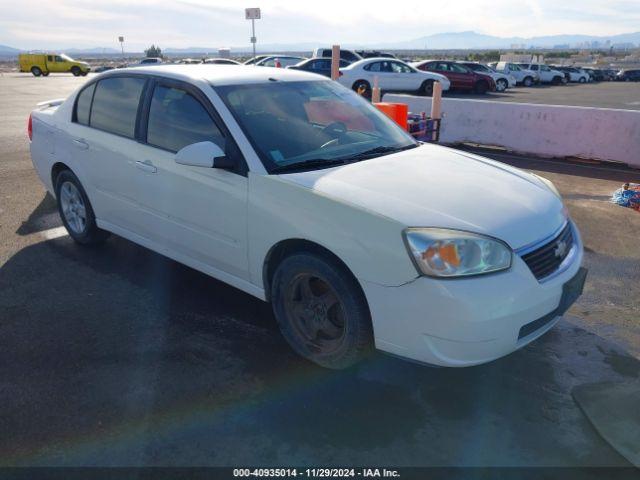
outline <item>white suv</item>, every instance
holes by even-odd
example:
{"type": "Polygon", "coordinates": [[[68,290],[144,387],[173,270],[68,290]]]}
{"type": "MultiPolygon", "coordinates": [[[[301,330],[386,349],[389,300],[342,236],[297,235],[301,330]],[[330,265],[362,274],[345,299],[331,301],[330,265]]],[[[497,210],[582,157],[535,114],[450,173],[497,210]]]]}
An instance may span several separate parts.
{"type": "Polygon", "coordinates": [[[522,67],[517,64],[508,62],[504,62],[500,62],[492,63],[489,65],[497,71],[508,75],[512,75],[516,80],[517,84],[529,87],[541,80],[538,73],[522,67]]]}
{"type": "Polygon", "coordinates": [[[551,181],[485,158],[436,145],[421,144],[380,111],[353,91],[318,75],[294,70],[226,65],[177,65],[109,71],[93,78],[62,103],[52,102],[31,113],[28,125],[32,162],[42,182],[56,199],[60,216],[70,236],[81,245],[103,242],[111,232],[207,274],[270,303],[284,337],[298,353],[323,366],[343,369],[367,355],[373,348],[429,364],[460,367],[488,362],[522,347],[549,330],[581,293],[587,271],[581,268],[583,249],[580,236],[551,181]],[[471,195],[452,195],[452,186],[471,195]]]}
{"type": "Polygon", "coordinates": [[[539,77],[540,82],[545,83],[551,83],[555,85],[566,83],[565,79],[566,77],[564,72],[554,69],[544,64],[534,63],[529,64],[520,64],[525,68],[537,73],[539,77]]]}

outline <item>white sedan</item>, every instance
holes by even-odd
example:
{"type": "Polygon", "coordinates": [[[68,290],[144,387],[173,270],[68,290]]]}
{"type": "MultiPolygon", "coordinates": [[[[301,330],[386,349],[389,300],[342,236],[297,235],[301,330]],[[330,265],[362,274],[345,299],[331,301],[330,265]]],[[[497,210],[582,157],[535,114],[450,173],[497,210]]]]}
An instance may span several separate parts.
{"type": "Polygon", "coordinates": [[[370,97],[375,77],[377,77],[379,88],[386,92],[414,92],[429,96],[433,94],[433,85],[436,80],[442,85],[443,92],[450,88],[450,81],[443,75],[431,72],[420,71],[404,62],[395,59],[385,58],[368,58],[353,63],[346,67],[340,69],[339,83],[356,91],[363,89],[365,97],[370,97]]]}
{"type": "Polygon", "coordinates": [[[419,143],[362,97],[334,82],[303,71],[239,66],[185,65],[114,70],[95,76],[64,101],[53,101],[32,112],[28,124],[32,160],[39,177],[56,200],[62,221],[72,239],[81,244],[99,244],[113,233],[169,257],[271,303],[284,338],[301,355],[328,368],[345,368],[377,349],[417,361],[444,366],[468,366],[490,361],[520,348],[549,330],[580,294],[587,273],[581,266],[583,248],[580,236],[552,182],[493,160],[440,146],[419,143]]]}

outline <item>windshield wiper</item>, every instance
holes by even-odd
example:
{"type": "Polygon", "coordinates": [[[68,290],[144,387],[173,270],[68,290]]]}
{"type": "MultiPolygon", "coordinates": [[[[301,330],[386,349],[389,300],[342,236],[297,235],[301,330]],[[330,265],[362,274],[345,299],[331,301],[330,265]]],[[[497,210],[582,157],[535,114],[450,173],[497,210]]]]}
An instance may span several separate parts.
{"type": "Polygon", "coordinates": [[[419,144],[411,144],[400,147],[396,146],[395,147],[387,146],[380,146],[349,156],[345,157],[341,157],[341,160],[346,161],[355,161],[362,160],[383,154],[387,154],[394,153],[406,150],[417,147],[419,144]]]}
{"type": "Polygon", "coordinates": [[[328,167],[332,166],[341,165],[345,163],[345,159],[310,159],[312,160],[307,160],[284,165],[277,166],[271,169],[269,173],[281,173],[293,171],[297,170],[312,169],[315,167],[328,167]]]}

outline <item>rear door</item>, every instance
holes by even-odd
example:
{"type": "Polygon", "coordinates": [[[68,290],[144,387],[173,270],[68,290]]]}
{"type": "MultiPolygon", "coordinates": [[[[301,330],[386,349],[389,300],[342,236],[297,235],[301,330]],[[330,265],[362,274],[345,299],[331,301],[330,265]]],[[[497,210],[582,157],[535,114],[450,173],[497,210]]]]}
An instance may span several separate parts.
{"type": "Polygon", "coordinates": [[[166,79],[157,79],[149,90],[145,104],[142,138],[139,146],[141,155],[132,174],[142,217],[138,226],[138,231],[162,249],[175,254],[183,261],[197,263],[196,267],[205,265],[243,279],[248,278],[247,242],[247,196],[248,186],[245,163],[237,146],[204,93],[190,84],[166,79]],[[204,141],[214,142],[224,150],[226,155],[237,161],[238,169],[230,170],[182,165],[175,162],[176,152],[188,145],[204,141]]]}
{"type": "Polygon", "coordinates": [[[70,138],[69,149],[73,158],[73,163],[88,193],[98,219],[128,230],[135,231],[140,220],[140,212],[136,205],[135,190],[133,179],[139,147],[136,137],[139,107],[148,80],[143,76],[113,75],[91,83],[79,93],[74,107],[73,121],[69,128],[70,138]]]}

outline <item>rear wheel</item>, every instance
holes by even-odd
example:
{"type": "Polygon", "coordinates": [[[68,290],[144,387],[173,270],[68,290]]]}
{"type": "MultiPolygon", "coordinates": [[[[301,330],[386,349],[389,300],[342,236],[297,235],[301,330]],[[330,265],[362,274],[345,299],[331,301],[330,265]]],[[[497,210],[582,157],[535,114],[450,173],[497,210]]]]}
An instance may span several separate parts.
{"type": "Polygon", "coordinates": [[[474,89],[475,93],[480,94],[485,94],[489,90],[489,86],[487,82],[483,80],[476,82],[474,89]]]}
{"type": "Polygon", "coordinates": [[[109,236],[108,232],[98,228],[93,210],[85,191],[77,177],[69,170],[63,170],[56,178],[56,196],[59,213],[65,227],[69,234],[78,244],[89,245],[101,243],[109,236]]]}
{"type": "Polygon", "coordinates": [[[81,75],[81,71],[79,67],[75,66],[73,66],[70,71],[76,77],[81,75]]]}
{"type": "Polygon", "coordinates": [[[508,85],[507,81],[506,80],[501,78],[496,81],[496,91],[501,92],[505,91],[507,89],[508,85]]]}
{"type": "Polygon", "coordinates": [[[31,73],[35,76],[37,77],[42,75],[42,71],[39,67],[35,66],[31,68],[31,73]]]}
{"type": "Polygon", "coordinates": [[[529,76],[528,76],[523,79],[523,85],[526,87],[531,87],[533,83],[533,78],[529,76]]]}
{"type": "Polygon", "coordinates": [[[358,80],[353,84],[352,89],[364,97],[370,99],[372,92],[371,86],[368,81],[364,80],[358,80]]]}
{"type": "Polygon", "coordinates": [[[285,258],[277,268],[273,276],[272,301],[273,310],[283,335],[294,350],[302,356],[326,368],[343,369],[355,364],[373,349],[373,334],[369,311],[363,292],[354,277],[338,261],[326,255],[307,253],[298,253],[285,258]]]}

